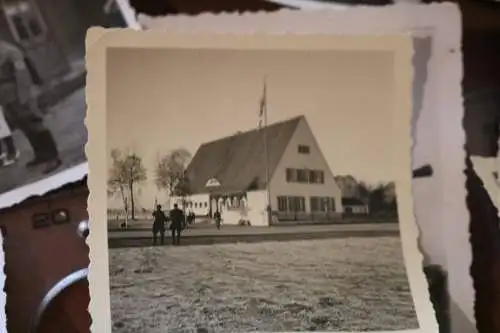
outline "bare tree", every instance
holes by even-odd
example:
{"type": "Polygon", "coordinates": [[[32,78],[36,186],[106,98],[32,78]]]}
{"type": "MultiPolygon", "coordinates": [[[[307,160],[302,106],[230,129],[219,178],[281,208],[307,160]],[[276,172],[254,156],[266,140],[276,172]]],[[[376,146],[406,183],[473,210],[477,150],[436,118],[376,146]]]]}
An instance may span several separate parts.
{"type": "Polygon", "coordinates": [[[119,195],[122,201],[125,214],[125,221],[129,220],[128,219],[128,202],[126,194],[126,189],[125,187],[127,183],[124,178],[124,174],[121,169],[121,152],[117,149],[113,149],[111,153],[112,165],[109,171],[107,186],[107,190],[108,196],[113,197],[111,196],[119,195]]]}
{"type": "Polygon", "coordinates": [[[181,197],[183,205],[185,207],[185,198],[190,195],[190,191],[189,180],[186,171],[188,164],[192,157],[190,152],[183,148],[179,148],[172,151],[159,159],[157,165],[155,173],[155,182],[158,189],[166,190],[169,196],[174,196],[181,197]]]}
{"type": "Polygon", "coordinates": [[[115,148],[111,153],[112,161],[112,165],[109,171],[108,186],[108,195],[115,195],[119,193],[123,201],[126,216],[128,217],[128,201],[126,195],[127,191],[130,199],[130,207],[131,219],[135,220],[135,198],[134,193],[136,185],[139,185],[145,182],[147,178],[146,170],[142,162],[142,159],[135,153],[125,152],[115,148]]]}

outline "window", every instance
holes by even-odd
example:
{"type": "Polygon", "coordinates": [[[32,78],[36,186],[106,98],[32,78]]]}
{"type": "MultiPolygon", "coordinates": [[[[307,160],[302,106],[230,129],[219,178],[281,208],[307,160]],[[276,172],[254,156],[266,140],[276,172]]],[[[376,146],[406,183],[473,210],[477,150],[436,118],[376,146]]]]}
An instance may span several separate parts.
{"type": "Polygon", "coordinates": [[[329,198],[327,197],[310,197],[310,202],[311,208],[310,206],[311,212],[326,212],[328,207],[329,202],[329,198]]]}
{"type": "Polygon", "coordinates": [[[329,207],[330,203],[330,198],[328,197],[322,197],[320,200],[320,211],[325,212],[326,212],[330,211],[329,207]]]}
{"type": "Polygon", "coordinates": [[[219,181],[218,180],[214,178],[210,178],[206,183],[205,186],[208,187],[216,187],[221,185],[219,181]]]}
{"type": "Polygon", "coordinates": [[[301,154],[308,154],[310,153],[310,149],[309,146],[305,145],[298,145],[298,153],[301,154]]]}
{"type": "Polygon", "coordinates": [[[299,169],[287,168],[286,171],[286,181],[289,182],[307,183],[314,184],[324,184],[325,179],[324,178],[324,172],[320,170],[299,169]]]}
{"type": "Polygon", "coordinates": [[[297,175],[297,182],[302,183],[307,183],[308,181],[308,174],[307,170],[303,169],[298,169],[297,171],[296,169],[297,175]]]}
{"type": "Polygon", "coordinates": [[[278,211],[283,212],[305,212],[305,199],[304,197],[292,196],[279,196],[277,197],[278,205],[278,211]]]}
{"type": "Polygon", "coordinates": [[[311,212],[316,212],[320,211],[320,198],[318,197],[310,197],[310,208],[311,212]]]}
{"type": "Polygon", "coordinates": [[[289,182],[296,182],[296,170],[291,168],[287,168],[286,171],[286,181],[289,182]]]}
{"type": "Polygon", "coordinates": [[[278,205],[278,211],[282,212],[286,212],[287,210],[288,205],[287,204],[287,197],[285,196],[279,196],[277,197],[278,205]]]}
{"type": "Polygon", "coordinates": [[[198,204],[196,201],[194,204],[194,208],[198,208],[198,204]]]}
{"type": "Polygon", "coordinates": [[[328,211],[333,212],[337,211],[336,210],[335,198],[331,197],[330,196],[328,211]]]}
{"type": "Polygon", "coordinates": [[[43,36],[46,30],[45,25],[41,16],[37,9],[33,7],[32,3],[28,1],[19,1],[15,3],[4,5],[4,9],[9,26],[15,38],[20,42],[27,42],[35,40],[43,36]]]}
{"type": "Polygon", "coordinates": [[[309,170],[309,183],[314,184],[323,184],[324,182],[324,172],[320,170],[309,170]]]}
{"type": "Polygon", "coordinates": [[[292,196],[290,197],[288,197],[288,211],[297,212],[305,212],[305,199],[304,197],[292,196]]]}
{"type": "Polygon", "coordinates": [[[204,207],[207,208],[208,206],[208,202],[204,202],[204,207]]]}
{"type": "Polygon", "coordinates": [[[335,210],[335,199],[331,197],[316,197],[312,196],[311,198],[310,196],[310,208],[311,212],[334,212],[335,210]]]}
{"type": "Polygon", "coordinates": [[[317,171],[318,175],[319,181],[320,184],[324,184],[325,180],[324,176],[324,172],[320,170],[317,171]]]}

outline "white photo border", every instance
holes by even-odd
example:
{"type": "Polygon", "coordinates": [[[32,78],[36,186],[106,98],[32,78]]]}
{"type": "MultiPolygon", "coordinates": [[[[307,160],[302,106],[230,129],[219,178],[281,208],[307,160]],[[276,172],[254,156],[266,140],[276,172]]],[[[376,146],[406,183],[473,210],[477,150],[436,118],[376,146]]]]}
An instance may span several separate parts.
{"type": "MultiPolygon", "coordinates": [[[[400,226],[405,262],[420,329],[416,330],[407,330],[403,332],[434,332],[438,330],[433,308],[429,300],[428,286],[420,265],[408,265],[408,263],[422,262],[422,256],[418,249],[416,237],[418,233],[413,212],[413,204],[411,188],[411,149],[413,142],[411,137],[412,81],[412,65],[411,61],[413,49],[412,38],[407,34],[378,36],[368,35],[364,36],[334,35],[301,36],[290,34],[274,35],[268,34],[178,34],[153,31],[137,31],[129,30],[93,28],[89,31],[87,39],[87,57],[88,75],[87,96],[88,112],[86,120],[90,137],[86,149],[89,160],[89,213],[91,221],[107,221],[106,206],[107,199],[106,184],[107,172],[105,143],[106,137],[106,49],[115,47],[138,48],[212,48],[262,49],[359,50],[385,50],[394,52],[395,66],[395,79],[394,108],[401,112],[394,112],[393,134],[397,139],[393,148],[401,151],[394,163],[399,166],[395,171],[396,187],[400,220],[400,226]]],[[[88,241],[91,261],[89,274],[91,298],[89,310],[93,318],[92,332],[111,332],[111,317],[109,285],[109,264],[107,242],[107,224],[93,222],[88,241]]]]}

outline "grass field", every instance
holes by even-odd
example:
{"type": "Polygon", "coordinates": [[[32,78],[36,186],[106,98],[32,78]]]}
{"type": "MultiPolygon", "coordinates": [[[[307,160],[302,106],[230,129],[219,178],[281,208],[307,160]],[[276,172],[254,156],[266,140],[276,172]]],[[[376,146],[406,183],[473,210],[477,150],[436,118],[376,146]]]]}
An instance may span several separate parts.
{"type": "Polygon", "coordinates": [[[200,246],[110,249],[110,274],[113,333],[138,332],[158,333],[274,331],[316,331],[320,330],[349,331],[390,330],[413,329],[418,327],[403,262],[399,237],[383,237],[379,238],[357,238],[200,246]]]}

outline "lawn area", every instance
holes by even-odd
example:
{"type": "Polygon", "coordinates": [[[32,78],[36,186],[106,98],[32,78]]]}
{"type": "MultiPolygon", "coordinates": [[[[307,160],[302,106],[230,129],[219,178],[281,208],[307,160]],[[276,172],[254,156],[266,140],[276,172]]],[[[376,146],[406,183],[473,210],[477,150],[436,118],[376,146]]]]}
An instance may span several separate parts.
{"type": "Polygon", "coordinates": [[[158,333],[274,331],[310,331],[314,330],[353,331],[414,329],[418,326],[402,258],[400,241],[398,237],[380,237],[257,243],[246,243],[200,246],[110,249],[110,274],[113,333],[138,332],[158,333]]]}

